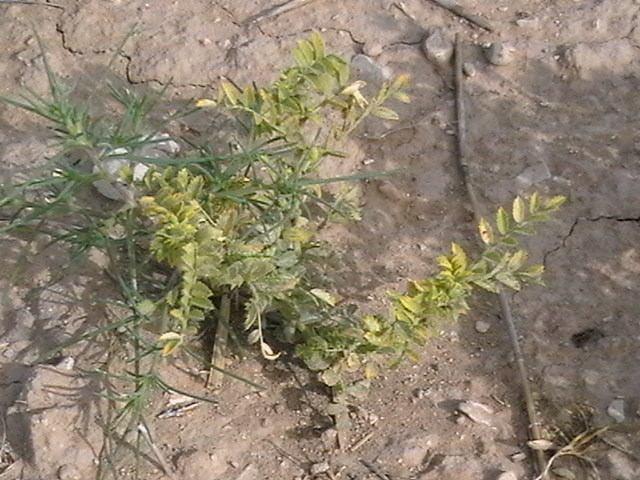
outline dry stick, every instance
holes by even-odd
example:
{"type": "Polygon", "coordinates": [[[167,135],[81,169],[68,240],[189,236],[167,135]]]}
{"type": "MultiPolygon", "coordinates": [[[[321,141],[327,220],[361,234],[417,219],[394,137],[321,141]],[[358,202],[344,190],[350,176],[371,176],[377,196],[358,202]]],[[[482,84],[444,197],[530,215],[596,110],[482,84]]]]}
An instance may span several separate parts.
{"type": "Polygon", "coordinates": [[[286,2],[264,10],[248,18],[242,22],[242,25],[247,25],[257,23],[267,19],[276,17],[292,10],[303,6],[315,0],[290,0],[286,2]]]}
{"type": "MultiPolygon", "coordinates": [[[[462,180],[465,185],[477,225],[481,220],[481,210],[474,187],[470,180],[469,167],[467,161],[465,120],[466,116],[463,96],[462,45],[459,35],[456,35],[455,52],[455,74],[458,139],[458,165],[461,172],[462,180]]],[[[504,321],[506,322],[515,357],[522,386],[527,413],[529,419],[530,439],[537,440],[542,438],[540,427],[528,378],[527,368],[518,338],[518,334],[513,319],[510,303],[506,294],[501,288],[498,293],[504,321]]],[[[543,452],[539,450],[534,451],[538,473],[543,473],[546,463],[543,452]]]]}
{"type": "Polygon", "coordinates": [[[30,5],[41,6],[59,9],[64,10],[64,7],[59,5],[40,2],[35,1],[21,0],[0,0],[0,4],[4,3],[11,4],[19,4],[30,5]]]}
{"type": "Polygon", "coordinates": [[[225,368],[224,357],[228,341],[229,331],[228,329],[230,317],[230,299],[229,294],[224,294],[221,299],[220,307],[216,329],[211,357],[210,368],[205,385],[207,387],[212,384],[218,386],[221,382],[223,374],[220,370],[215,369],[214,367],[225,368]]]}
{"type": "Polygon", "coordinates": [[[492,24],[488,21],[477,15],[467,12],[465,8],[461,6],[452,0],[430,0],[435,3],[441,7],[448,10],[457,15],[467,20],[473,24],[486,30],[490,32],[496,31],[492,24]]]}

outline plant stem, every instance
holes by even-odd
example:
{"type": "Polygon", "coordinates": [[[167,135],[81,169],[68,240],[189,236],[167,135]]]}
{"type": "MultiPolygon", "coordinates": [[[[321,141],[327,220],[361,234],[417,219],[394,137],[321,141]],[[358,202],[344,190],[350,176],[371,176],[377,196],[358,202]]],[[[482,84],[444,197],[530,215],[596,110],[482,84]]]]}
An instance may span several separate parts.
{"type": "Polygon", "coordinates": [[[226,363],[224,358],[227,346],[229,333],[230,307],[231,307],[229,294],[225,293],[222,297],[220,303],[220,307],[211,357],[211,367],[209,371],[205,385],[207,387],[212,384],[218,386],[221,382],[223,374],[220,370],[216,370],[214,367],[224,368],[226,363]]]}

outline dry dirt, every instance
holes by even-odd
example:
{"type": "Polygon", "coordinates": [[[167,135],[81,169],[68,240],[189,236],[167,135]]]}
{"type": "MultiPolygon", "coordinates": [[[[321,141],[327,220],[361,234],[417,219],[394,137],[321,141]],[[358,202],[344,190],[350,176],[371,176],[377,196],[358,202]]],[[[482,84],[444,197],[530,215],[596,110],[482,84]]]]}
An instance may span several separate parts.
{"type": "MultiPolygon", "coordinates": [[[[291,12],[247,26],[242,21],[278,2],[230,0],[55,0],[57,7],[0,2],[0,95],[15,94],[25,87],[45,91],[45,74],[32,27],[41,34],[54,70],[73,82],[106,74],[104,67],[135,22],[139,26],[112,67],[131,84],[154,87],[171,83],[170,95],[185,98],[209,95],[222,74],[241,82],[270,80],[288,61],[288,53],[297,40],[315,28],[323,33],[330,47],[348,57],[365,53],[354,60],[364,78],[376,83],[388,72],[412,75],[412,103],[401,110],[400,124],[369,123],[358,134],[351,159],[338,167],[341,171],[404,169],[386,181],[365,183],[363,222],[332,232],[346,254],[336,281],[347,298],[381,309],[386,291],[432,271],[433,260],[453,239],[473,249],[472,216],[455,164],[456,146],[452,64],[436,65],[425,58],[420,42],[433,27],[441,27],[449,40],[459,32],[468,43],[465,54],[476,70],[466,81],[471,177],[487,210],[531,190],[569,196],[568,206],[530,245],[534,257],[545,263],[547,288],[535,287],[513,296],[513,305],[536,399],[546,427],[566,425],[567,410],[582,402],[595,409],[595,424],[640,420],[640,203],[640,23],[640,2],[629,0],[461,0],[468,9],[494,23],[496,33],[480,30],[427,0],[318,0],[291,12]],[[513,44],[516,58],[506,66],[488,64],[481,45],[498,40],[513,44]]],[[[480,480],[531,479],[535,476],[526,443],[527,422],[510,346],[495,297],[476,298],[474,313],[428,344],[419,363],[387,371],[352,415],[351,446],[366,437],[359,447],[336,450],[329,417],[323,412],[329,400],[326,391],[294,361],[265,362],[254,356],[237,365],[237,372],[266,387],[259,395],[243,384],[229,381],[215,395],[218,405],[202,405],[182,417],[150,421],[152,435],[176,480],[245,480],[313,478],[365,479],[480,480]],[[493,409],[485,425],[455,413],[461,400],[479,402],[493,409]],[[478,320],[489,323],[486,334],[474,329],[478,320]]],[[[7,439],[0,446],[0,480],[94,479],[103,407],[95,392],[101,385],[79,371],[98,359],[74,350],[75,366],[31,366],[39,354],[104,315],[94,300],[108,293],[98,268],[77,267],[71,277],[44,289],[66,257],[59,251],[37,256],[37,246],[26,240],[1,240],[0,405],[7,439]]],[[[46,135],[35,119],[0,104],[0,173],[3,178],[23,175],[47,155],[46,135]]],[[[640,480],[640,439],[638,433],[609,433],[608,441],[590,451],[603,480],[640,480]]],[[[207,393],[192,374],[194,364],[165,369],[171,383],[188,391],[207,393]]],[[[155,467],[144,463],[142,479],[164,478],[155,467]]],[[[126,456],[117,471],[127,479],[133,468],[126,456]]],[[[168,400],[159,396],[149,408],[159,412],[168,400]]],[[[587,479],[587,473],[576,470],[576,479],[587,479]]]]}

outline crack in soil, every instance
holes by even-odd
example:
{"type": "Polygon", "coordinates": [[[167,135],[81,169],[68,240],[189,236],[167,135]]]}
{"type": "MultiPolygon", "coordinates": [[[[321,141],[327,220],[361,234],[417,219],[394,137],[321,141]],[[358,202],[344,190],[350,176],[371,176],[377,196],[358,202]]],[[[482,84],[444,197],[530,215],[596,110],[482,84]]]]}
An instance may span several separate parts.
{"type": "Polygon", "coordinates": [[[566,244],[569,238],[573,235],[578,224],[583,221],[594,223],[604,220],[620,222],[633,222],[640,223],[640,216],[631,216],[609,215],[601,215],[596,217],[577,217],[572,224],[567,234],[563,236],[559,245],[544,253],[542,264],[546,269],[548,257],[554,253],[566,247],[566,244]]]}
{"type": "Polygon", "coordinates": [[[67,51],[73,55],[83,55],[83,51],[76,50],[71,47],[67,44],[66,36],[65,32],[60,23],[56,23],[56,24],[55,28],[57,33],[59,34],[61,38],[61,42],[63,49],[67,51]]]}

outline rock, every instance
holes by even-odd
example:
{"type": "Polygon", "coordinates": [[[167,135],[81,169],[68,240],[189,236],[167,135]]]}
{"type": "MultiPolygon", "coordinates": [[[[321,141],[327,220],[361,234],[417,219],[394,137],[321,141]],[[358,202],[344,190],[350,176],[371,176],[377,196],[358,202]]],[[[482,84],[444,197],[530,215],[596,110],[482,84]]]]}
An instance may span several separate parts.
{"type": "Polygon", "coordinates": [[[475,330],[480,333],[487,333],[492,325],[490,323],[485,321],[480,320],[475,323],[475,330]]]}
{"type": "Polygon", "coordinates": [[[516,181],[524,188],[537,184],[551,178],[551,174],[547,165],[544,161],[540,160],[539,162],[526,168],[516,177],[516,181]]]}
{"type": "Polygon", "coordinates": [[[69,371],[73,370],[73,369],[75,365],[75,359],[71,356],[66,356],[61,358],[56,362],[55,367],[59,369],[69,371]]]}
{"type": "Polygon", "coordinates": [[[325,447],[329,450],[334,450],[337,445],[337,435],[338,433],[336,429],[330,428],[321,433],[321,439],[325,447]]]}
{"type": "Polygon", "coordinates": [[[625,421],[625,404],[624,399],[614,399],[610,404],[607,409],[607,414],[617,422],[621,423],[625,421]]]}
{"type": "Polygon", "coordinates": [[[507,471],[499,474],[496,480],[518,480],[518,479],[515,473],[511,471],[507,471]]]}
{"type": "Polygon", "coordinates": [[[322,473],[328,472],[330,468],[328,461],[324,461],[312,464],[310,468],[310,474],[313,475],[318,475],[322,473]]]}
{"type": "MultiPolygon", "coordinates": [[[[132,161],[124,157],[117,158],[106,158],[98,165],[94,165],[93,174],[103,174],[106,178],[95,181],[93,184],[100,194],[109,199],[119,201],[128,201],[133,197],[134,193],[133,189],[120,179],[120,172],[126,167],[132,168],[132,177],[135,182],[141,182],[150,168],[144,164],[132,161]]],[[[167,134],[162,133],[151,136],[146,144],[136,152],[125,148],[118,148],[108,151],[108,155],[117,156],[123,156],[132,153],[141,157],[161,158],[175,155],[180,152],[180,145],[167,134]]]]}
{"type": "Polygon", "coordinates": [[[638,474],[640,467],[632,462],[625,454],[616,450],[610,450],[605,457],[605,462],[611,474],[610,476],[606,476],[601,472],[602,478],[607,478],[613,480],[638,480],[638,474]]]}
{"type": "Polygon", "coordinates": [[[475,76],[476,74],[476,67],[474,63],[472,62],[464,62],[462,68],[463,72],[467,77],[471,78],[475,76]]]}
{"type": "Polygon", "coordinates": [[[514,462],[520,462],[524,461],[527,457],[525,453],[521,452],[516,452],[510,456],[510,459],[514,462]]]}
{"type": "Polygon", "coordinates": [[[354,79],[362,80],[366,82],[369,87],[368,91],[375,89],[387,80],[389,80],[392,76],[391,71],[387,68],[383,67],[370,57],[363,54],[357,54],[351,58],[351,68],[354,79]]]}
{"type": "MultiPolygon", "coordinates": [[[[129,160],[122,158],[107,158],[98,165],[94,165],[93,170],[93,174],[103,174],[106,178],[94,181],[93,185],[100,194],[109,199],[119,201],[126,201],[129,197],[126,183],[119,180],[120,171],[129,165],[129,160]]],[[[113,151],[114,156],[128,153],[126,149],[119,148],[113,151]]]]}
{"type": "Polygon", "coordinates": [[[489,407],[481,403],[473,401],[463,401],[458,406],[458,410],[475,422],[488,426],[493,426],[493,417],[494,411],[489,407]]]}
{"type": "Polygon", "coordinates": [[[427,435],[411,436],[399,436],[391,439],[378,459],[382,464],[399,462],[406,468],[415,468],[421,466],[430,451],[434,451],[438,448],[439,438],[432,433],[427,435]]]}
{"type": "Polygon", "coordinates": [[[493,42],[489,48],[485,50],[485,54],[488,61],[492,64],[498,66],[504,66],[510,64],[515,58],[516,51],[512,44],[500,42],[493,42]]]}
{"type": "Polygon", "coordinates": [[[535,29],[538,27],[539,23],[538,19],[533,17],[523,17],[525,18],[520,18],[515,21],[515,24],[519,27],[524,28],[535,29]]]}
{"type": "Polygon", "coordinates": [[[450,62],[454,52],[454,46],[452,41],[446,37],[442,29],[437,28],[432,31],[424,40],[422,44],[422,48],[425,55],[429,60],[438,65],[446,65],[450,62]]]}

